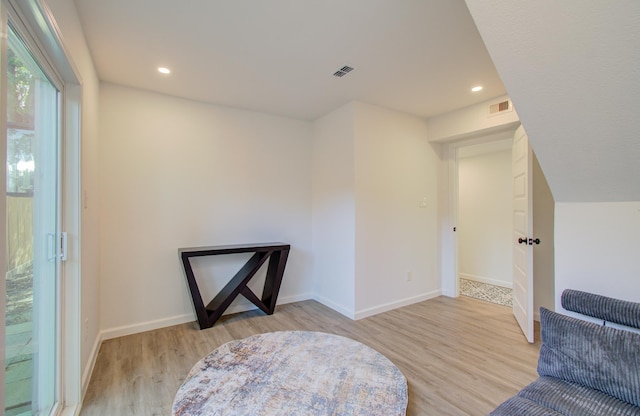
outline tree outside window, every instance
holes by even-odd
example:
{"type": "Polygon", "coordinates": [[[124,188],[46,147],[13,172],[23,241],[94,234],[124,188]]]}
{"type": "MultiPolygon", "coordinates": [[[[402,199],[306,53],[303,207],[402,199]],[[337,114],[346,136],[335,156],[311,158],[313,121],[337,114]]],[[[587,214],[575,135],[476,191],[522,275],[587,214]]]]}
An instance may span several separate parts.
{"type": "Polygon", "coordinates": [[[7,78],[8,85],[7,104],[8,111],[7,119],[7,194],[32,194],[34,187],[34,175],[35,163],[33,151],[33,141],[35,137],[34,128],[34,92],[35,80],[33,75],[20,59],[12,50],[8,47],[7,78]]]}

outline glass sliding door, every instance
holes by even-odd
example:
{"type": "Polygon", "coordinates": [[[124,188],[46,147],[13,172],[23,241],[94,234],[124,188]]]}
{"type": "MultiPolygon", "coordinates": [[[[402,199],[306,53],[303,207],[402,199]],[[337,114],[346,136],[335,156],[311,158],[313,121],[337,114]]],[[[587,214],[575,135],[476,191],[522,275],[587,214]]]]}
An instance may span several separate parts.
{"type": "Polygon", "coordinates": [[[60,163],[60,94],[9,22],[6,51],[4,56],[6,72],[2,90],[6,104],[6,220],[6,243],[5,378],[5,415],[49,415],[55,406],[57,399],[59,313],[60,237],[59,225],[60,163]]]}

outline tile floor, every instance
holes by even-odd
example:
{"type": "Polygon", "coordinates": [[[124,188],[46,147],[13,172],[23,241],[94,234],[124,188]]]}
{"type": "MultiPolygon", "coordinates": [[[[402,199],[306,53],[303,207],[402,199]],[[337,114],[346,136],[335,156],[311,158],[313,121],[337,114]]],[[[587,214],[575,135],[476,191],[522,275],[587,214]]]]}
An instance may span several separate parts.
{"type": "Polygon", "coordinates": [[[505,306],[512,307],[512,289],[479,282],[460,278],[460,294],[465,296],[498,304],[505,306]]]}

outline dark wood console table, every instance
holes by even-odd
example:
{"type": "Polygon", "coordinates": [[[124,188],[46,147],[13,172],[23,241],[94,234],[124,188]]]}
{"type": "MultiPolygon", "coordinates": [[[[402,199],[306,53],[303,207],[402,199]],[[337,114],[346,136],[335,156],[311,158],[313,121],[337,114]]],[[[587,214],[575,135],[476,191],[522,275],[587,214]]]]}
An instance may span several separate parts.
{"type": "Polygon", "coordinates": [[[290,248],[290,244],[278,243],[264,243],[262,244],[230,245],[205,247],[183,248],[178,250],[183,266],[196,313],[200,329],[210,328],[222,315],[236,297],[241,294],[264,312],[270,315],[274,312],[279,291],[290,248]],[[195,257],[231,254],[236,253],[255,253],[250,259],[208,304],[204,305],[189,258],[195,257]],[[258,298],[247,286],[248,283],[268,258],[270,258],[263,290],[262,297],[258,298]]]}

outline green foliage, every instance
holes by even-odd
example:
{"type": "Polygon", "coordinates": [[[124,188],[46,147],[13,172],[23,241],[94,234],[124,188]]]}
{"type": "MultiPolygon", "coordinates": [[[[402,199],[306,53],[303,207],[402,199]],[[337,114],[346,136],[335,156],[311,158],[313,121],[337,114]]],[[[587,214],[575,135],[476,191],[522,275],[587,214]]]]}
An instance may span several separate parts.
{"type": "Polygon", "coordinates": [[[7,191],[15,193],[29,192],[34,187],[32,171],[25,171],[22,166],[25,162],[34,160],[32,144],[35,136],[34,129],[34,92],[35,80],[33,74],[11,48],[7,49],[7,109],[8,128],[7,133],[7,191]]]}
{"type": "Polygon", "coordinates": [[[34,76],[15,53],[9,47],[8,51],[7,70],[8,92],[7,96],[8,112],[8,122],[25,128],[33,126],[34,114],[34,100],[33,93],[35,81],[34,76]]]}

